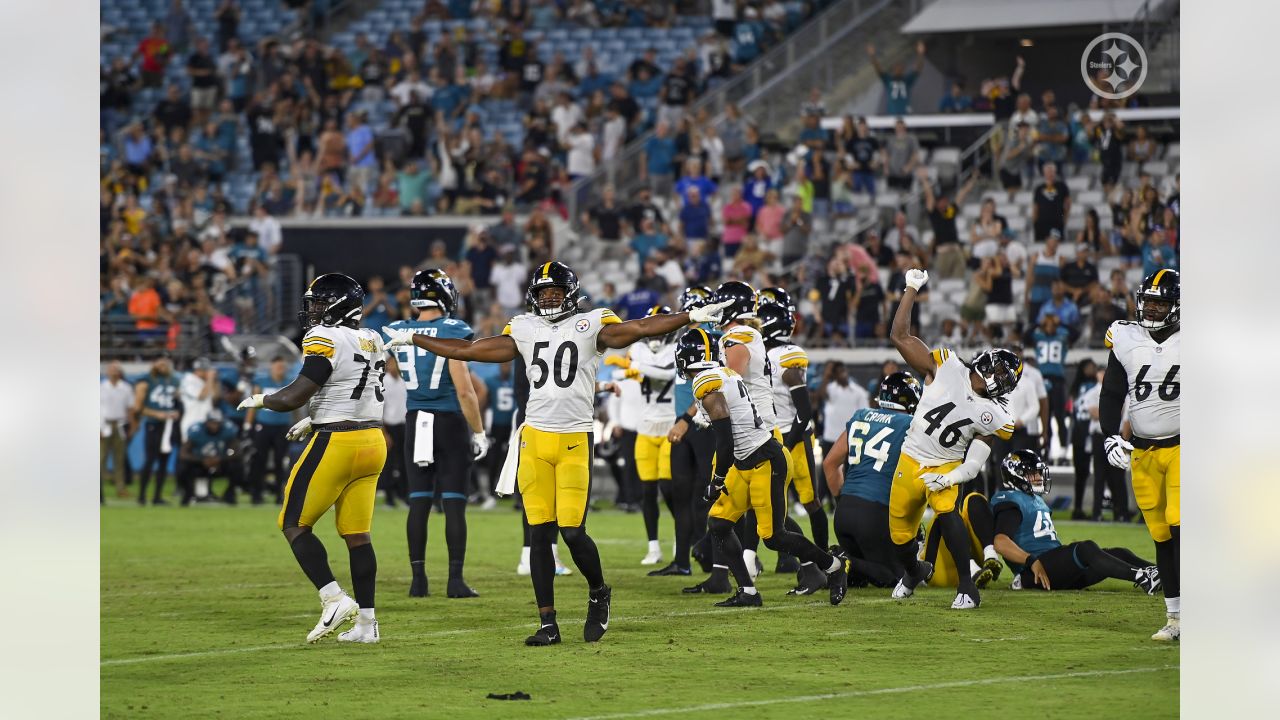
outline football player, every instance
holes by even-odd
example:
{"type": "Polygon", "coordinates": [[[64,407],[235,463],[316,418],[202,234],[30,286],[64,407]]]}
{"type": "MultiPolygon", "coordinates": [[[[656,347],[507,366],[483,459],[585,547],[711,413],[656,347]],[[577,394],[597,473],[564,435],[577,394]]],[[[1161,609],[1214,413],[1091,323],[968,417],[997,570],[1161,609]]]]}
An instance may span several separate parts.
{"type": "Polygon", "coordinates": [[[763,604],[746,563],[733,525],[753,508],[757,533],[769,549],[790,554],[807,563],[813,563],[825,573],[833,606],[843,601],[848,583],[843,560],[821,550],[801,534],[788,531],[781,520],[786,511],[785,491],[789,460],[768,423],[761,417],[743,377],[723,364],[719,348],[703,329],[687,330],[676,343],[677,372],[692,380],[693,393],[717,438],[715,464],[706,497],[714,499],[709,522],[719,557],[724,557],[740,587],[735,595],[715,604],[720,607],[749,607],[763,604]]]}
{"type": "Polygon", "coordinates": [[[1012,587],[1016,590],[1037,587],[1044,590],[1062,590],[1083,589],[1109,578],[1128,581],[1152,595],[1161,587],[1161,573],[1155,566],[1124,548],[1101,548],[1091,539],[1063,545],[1058,539],[1049,508],[1042,498],[1050,491],[1049,469],[1037,454],[1026,449],[1008,454],[1001,464],[1002,489],[993,496],[990,503],[995,515],[995,546],[1015,574],[1012,587]]]}
{"type": "Polygon", "coordinates": [[[1107,331],[1104,343],[1111,351],[1100,393],[1099,415],[1108,461],[1117,468],[1131,468],[1134,494],[1156,548],[1156,562],[1160,571],[1167,611],[1166,624],[1151,637],[1156,641],[1177,641],[1180,636],[1180,547],[1180,279],[1178,271],[1162,269],[1145,278],[1136,294],[1137,322],[1117,321],[1107,331]],[[1121,434],[1121,419],[1127,397],[1132,437],[1127,442],[1121,434]]]}
{"type": "MultiPolygon", "coordinates": [[[[814,461],[815,440],[811,422],[814,415],[807,384],[808,357],[803,349],[791,341],[794,325],[794,307],[784,289],[770,288],[761,292],[758,315],[762,325],[761,329],[770,365],[781,376],[773,384],[772,401],[777,414],[778,430],[783,433],[783,445],[791,460],[791,473],[788,482],[808,514],[813,542],[821,548],[829,545],[829,527],[825,510],[816,495],[814,461]]],[[[793,591],[797,594],[810,594],[820,589],[821,573],[811,566],[802,566],[799,586],[793,591]]]]}
{"type": "MultiPolygon", "coordinates": [[[[442,359],[421,348],[396,347],[395,358],[407,391],[405,440],[402,445],[408,484],[407,534],[411,572],[410,597],[424,597],[430,594],[425,564],[428,520],[434,502],[439,496],[444,511],[449,573],[447,591],[448,598],[467,598],[479,596],[463,579],[467,539],[466,513],[467,501],[466,484],[473,461],[484,457],[490,441],[483,428],[483,419],[471,375],[466,362],[442,359]]],[[[457,307],[457,290],[448,275],[440,269],[419,270],[410,282],[410,305],[417,310],[417,319],[396,321],[384,327],[410,331],[435,337],[472,339],[475,335],[465,321],[453,317],[457,307]]]]}
{"type": "Polygon", "coordinates": [[[152,500],[152,505],[167,505],[168,501],[163,498],[163,490],[172,452],[181,446],[181,436],[178,429],[178,423],[181,413],[178,398],[179,382],[171,360],[166,354],[153,362],[150,372],[135,384],[135,401],[132,413],[136,428],[141,417],[144,434],[145,459],[140,477],[138,504],[145,505],[148,485],[154,468],[156,475],[156,483],[152,500]]]}
{"type": "Polygon", "coordinates": [[[404,330],[391,330],[390,346],[413,344],[448,359],[501,363],[523,356],[530,387],[520,440],[517,480],[531,531],[531,577],[540,617],[539,629],[524,641],[530,646],[544,646],[562,642],[554,605],[554,566],[551,555],[551,541],[559,531],[589,587],[589,600],[583,634],[587,642],[599,641],[609,627],[611,590],[604,580],[598,549],[584,528],[592,466],[594,406],[601,353],[607,348],[622,349],[644,338],[668,334],[691,322],[717,321],[722,304],[713,303],[693,311],[654,316],[623,322],[609,309],[583,309],[578,276],[565,264],[552,261],[532,270],[525,299],[531,311],[512,318],[500,335],[476,340],[433,337],[404,330]]]}
{"type": "MultiPolygon", "coordinates": [[[[663,557],[658,537],[659,509],[658,499],[660,493],[673,517],[677,538],[688,533],[686,508],[677,509],[673,501],[671,482],[671,445],[667,435],[675,418],[672,388],[675,374],[673,337],[666,335],[633,344],[626,355],[611,355],[605,358],[605,364],[623,369],[626,377],[639,381],[644,404],[637,430],[634,458],[642,490],[642,512],[648,540],[648,551],[640,564],[653,565],[662,561],[663,557]]],[[[669,306],[659,305],[651,308],[645,316],[673,313],[669,306]]]]}
{"type": "Polygon", "coordinates": [[[837,539],[849,562],[850,580],[869,581],[881,587],[893,587],[903,573],[903,567],[896,558],[889,532],[889,502],[895,464],[922,393],[920,383],[908,372],[895,372],[883,378],[876,393],[877,407],[857,409],[846,423],[846,428],[823,460],[823,471],[831,493],[838,498],[834,523],[837,539]],[[840,470],[842,465],[846,468],[842,476],[840,470]]]}
{"type": "MultiPolygon", "coordinates": [[[[999,578],[1003,568],[994,544],[995,532],[994,515],[988,498],[980,492],[967,493],[959,502],[958,513],[965,526],[968,539],[968,572],[975,586],[980,590],[986,588],[989,583],[999,578]],[[978,564],[977,558],[982,558],[982,563],[978,564]]],[[[952,552],[938,553],[945,542],[941,536],[941,527],[934,517],[930,522],[925,534],[923,560],[933,566],[934,570],[928,584],[934,587],[953,587],[957,585],[959,572],[952,552]]]]}
{"type": "MultiPolygon", "coordinates": [[[[925,387],[899,456],[890,493],[890,535],[905,573],[893,592],[893,598],[909,598],[918,584],[927,579],[932,570],[931,564],[917,560],[915,539],[927,503],[938,516],[936,520],[957,568],[970,567],[969,534],[958,511],[959,485],[976,477],[989,456],[993,437],[1010,438],[1015,423],[1000,400],[1016,387],[1022,368],[1021,360],[1006,348],[983,351],[967,365],[947,349],[932,350],[910,331],[911,311],[917,294],[928,279],[927,271],[912,268],[905,273],[905,289],[891,326],[890,339],[906,362],[924,377],[925,387]]],[[[979,591],[969,573],[959,573],[953,609],[974,609],[980,605],[979,591]]]]}
{"type": "Polygon", "coordinates": [[[271,394],[256,393],[239,403],[242,409],[265,407],[278,412],[290,412],[307,404],[309,415],[289,430],[289,440],[311,438],[290,473],[278,522],[302,569],[320,593],[322,617],[306,639],[313,644],[355,616],[355,627],[339,635],[340,642],[379,643],[379,633],[374,607],[376,560],[370,534],[377,482],[388,453],[381,425],[383,410],[382,378],[385,366],[385,349],[379,332],[359,327],[365,294],[360,284],[344,274],[330,273],[315,278],[304,294],[299,319],[305,333],[302,342],[304,361],[299,375],[287,386],[271,394]],[[336,512],[336,528],[348,547],[355,601],[339,586],[329,566],[326,549],[311,528],[332,507],[336,512]]]}

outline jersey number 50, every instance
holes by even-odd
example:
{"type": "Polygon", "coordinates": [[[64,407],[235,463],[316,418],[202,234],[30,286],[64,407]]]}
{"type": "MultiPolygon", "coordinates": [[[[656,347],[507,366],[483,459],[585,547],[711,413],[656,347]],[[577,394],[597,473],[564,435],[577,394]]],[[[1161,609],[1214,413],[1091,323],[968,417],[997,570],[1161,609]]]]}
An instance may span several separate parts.
{"type": "Polygon", "coordinates": [[[545,341],[535,343],[533,347],[533,356],[530,364],[540,369],[542,375],[533,382],[533,387],[537,389],[544,387],[549,379],[553,379],[556,385],[563,388],[568,388],[574,381],[578,366],[578,348],[573,342],[564,342],[554,353],[553,366],[549,366],[546,360],[542,358],[543,351],[549,349],[550,343],[545,341]],[[562,377],[561,369],[565,370],[562,377]]]}

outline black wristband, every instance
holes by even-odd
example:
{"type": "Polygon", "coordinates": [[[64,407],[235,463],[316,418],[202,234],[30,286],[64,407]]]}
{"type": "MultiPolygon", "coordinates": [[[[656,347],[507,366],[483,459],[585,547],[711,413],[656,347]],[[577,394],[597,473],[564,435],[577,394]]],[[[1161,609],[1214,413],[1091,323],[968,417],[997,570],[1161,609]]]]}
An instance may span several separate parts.
{"type": "Polygon", "coordinates": [[[675,420],[678,422],[683,420],[687,424],[692,426],[694,424],[693,417],[690,413],[686,411],[675,420]]]}

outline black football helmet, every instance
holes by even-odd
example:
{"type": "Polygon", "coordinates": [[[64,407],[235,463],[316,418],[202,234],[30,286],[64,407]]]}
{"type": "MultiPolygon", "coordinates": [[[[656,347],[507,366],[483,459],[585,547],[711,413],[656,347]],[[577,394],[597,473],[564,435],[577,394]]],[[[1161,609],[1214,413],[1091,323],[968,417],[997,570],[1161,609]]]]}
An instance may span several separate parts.
{"type": "Polygon", "coordinates": [[[970,364],[971,369],[979,374],[984,380],[988,397],[995,399],[1008,394],[1017,386],[1022,374],[1023,362],[1014,352],[1003,348],[997,348],[979,353],[970,364]]]}
{"type": "Polygon", "coordinates": [[[526,302],[533,313],[556,322],[579,311],[581,299],[579,280],[575,272],[563,263],[552,261],[535,268],[531,274],[526,295],[526,302]],[[544,288],[557,287],[564,289],[563,301],[558,305],[544,307],[539,304],[539,297],[544,288]]]}
{"type": "Polygon", "coordinates": [[[681,295],[680,301],[681,312],[687,312],[693,309],[704,306],[712,302],[714,293],[710,288],[703,286],[692,286],[685,289],[681,295]]]}
{"type": "Polygon", "coordinates": [[[304,332],[317,325],[332,326],[344,325],[353,328],[358,327],[362,314],[364,291],[361,285],[349,276],[339,273],[327,273],[314,279],[302,297],[302,309],[297,315],[304,332]]]}
{"type": "Polygon", "coordinates": [[[772,303],[768,304],[761,302],[757,311],[757,315],[762,324],[761,333],[765,341],[771,343],[783,343],[790,342],[791,335],[794,330],[794,317],[791,311],[784,306],[772,303]]]}
{"type": "Polygon", "coordinates": [[[410,284],[410,305],[417,309],[438,308],[447,316],[453,316],[457,309],[458,293],[452,279],[441,269],[419,270],[414,276],[410,284]]]}
{"type": "MultiPolygon", "coordinates": [[[[662,346],[671,343],[675,335],[675,331],[659,336],[650,337],[647,341],[650,349],[654,354],[658,353],[662,346]]],[[[646,317],[667,314],[672,314],[672,310],[669,306],[663,305],[655,305],[646,312],[646,317]]]]}
{"type": "Polygon", "coordinates": [[[682,378],[689,379],[704,370],[722,366],[719,344],[702,328],[694,328],[685,331],[678,339],[676,345],[676,370],[682,378]]]}
{"type": "Polygon", "coordinates": [[[770,304],[781,306],[786,309],[791,313],[795,313],[797,309],[787,290],[781,287],[771,287],[760,290],[758,294],[758,303],[760,307],[770,304]]]}
{"type": "Polygon", "coordinates": [[[922,394],[922,388],[919,382],[914,376],[907,372],[899,371],[886,376],[880,381],[876,397],[877,407],[891,409],[913,414],[918,404],[922,394]]]}
{"type": "Polygon", "coordinates": [[[1007,488],[1035,495],[1048,495],[1051,485],[1051,479],[1047,464],[1032,450],[1018,450],[1007,455],[1001,464],[1002,485],[1007,488]]]}
{"type": "Polygon", "coordinates": [[[1135,299],[1137,320],[1141,326],[1150,330],[1160,330],[1178,324],[1180,320],[1180,274],[1177,270],[1162,269],[1146,277],[1137,291],[1135,299]]]}
{"type": "Polygon", "coordinates": [[[719,302],[730,301],[730,304],[723,308],[720,323],[722,327],[732,321],[757,318],[757,294],[753,287],[745,282],[737,281],[729,281],[719,286],[714,295],[713,302],[719,302]]]}

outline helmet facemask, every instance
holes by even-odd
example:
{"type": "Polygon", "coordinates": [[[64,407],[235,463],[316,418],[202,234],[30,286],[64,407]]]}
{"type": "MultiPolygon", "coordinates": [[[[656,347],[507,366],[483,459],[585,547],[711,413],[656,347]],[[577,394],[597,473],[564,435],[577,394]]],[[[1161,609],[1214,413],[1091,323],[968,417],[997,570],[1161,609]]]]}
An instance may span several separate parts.
{"type": "Polygon", "coordinates": [[[1017,374],[991,350],[980,354],[974,359],[972,367],[983,380],[988,398],[994,399],[1008,394],[1016,388],[1018,381],[1017,374]]]}
{"type": "Polygon", "coordinates": [[[547,318],[553,322],[560,320],[576,311],[577,307],[577,297],[571,294],[571,288],[563,284],[553,283],[537,284],[529,290],[529,298],[532,310],[535,315],[547,318]],[[553,294],[546,291],[558,288],[563,294],[557,303],[550,298],[553,294]],[[547,303],[542,302],[547,298],[547,303]]]}
{"type": "Polygon", "coordinates": [[[1179,302],[1155,293],[1146,293],[1139,291],[1136,297],[1136,313],[1140,326],[1150,330],[1160,330],[1179,323],[1180,307],[1179,302]],[[1161,306],[1167,308],[1162,315],[1161,306]]]}

